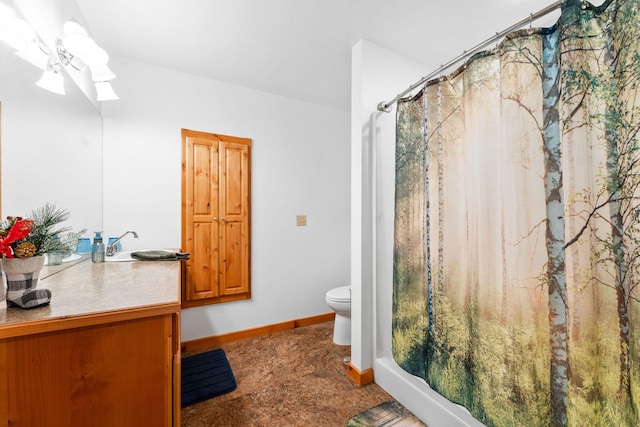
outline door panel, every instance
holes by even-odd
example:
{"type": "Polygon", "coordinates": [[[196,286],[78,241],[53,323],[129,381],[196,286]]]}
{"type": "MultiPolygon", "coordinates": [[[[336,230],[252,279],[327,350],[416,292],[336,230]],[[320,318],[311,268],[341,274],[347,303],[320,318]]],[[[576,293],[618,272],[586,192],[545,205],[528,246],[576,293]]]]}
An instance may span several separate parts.
{"type": "Polygon", "coordinates": [[[221,142],[220,154],[221,162],[224,166],[224,172],[220,178],[220,209],[221,215],[224,219],[221,224],[221,237],[220,251],[221,268],[220,289],[221,295],[229,295],[247,292],[249,288],[248,273],[249,263],[248,256],[248,238],[249,184],[248,180],[249,172],[249,147],[245,145],[226,142],[221,142]]]}
{"type": "Polygon", "coordinates": [[[221,253],[222,267],[220,283],[220,290],[221,294],[226,295],[248,292],[247,264],[248,264],[246,247],[242,242],[247,240],[243,236],[243,230],[244,226],[242,222],[233,222],[225,221],[222,228],[225,234],[224,243],[221,247],[221,253]]]}
{"type": "Polygon", "coordinates": [[[193,153],[193,173],[192,177],[193,185],[193,193],[199,196],[193,199],[193,215],[202,215],[211,216],[214,211],[217,211],[217,206],[213,205],[215,202],[215,193],[212,181],[217,178],[217,145],[213,145],[211,141],[207,141],[194,139],[192,151],[193,153]]]}
{"type": "Polygon", "coordinates": [[[190,257],[190,264],[189,269],[192,286],[188,295],[189,299],[199,299],[217,297],[219,293],[218,279],[219,275],[218,266],[219,265],[217,244],[218,238],[217,232],[218,228],[217,224],[209,222],[194,223],[193,235],[194,237],[194,243],[190,257]]]}
{"type": "Polygon", "coordinates": [[[224,177],[225,181],[223,189],[224,193],[224,203],[222,210],[225,216],[234,215],[243,215],[243,202],[246,197],[244,193],[243,182],[242,178],[246,172],[246,166],[243,160],[243,155],[246,147],[223,143],[223,159],[221,159],[224,163],[224,177]]]}

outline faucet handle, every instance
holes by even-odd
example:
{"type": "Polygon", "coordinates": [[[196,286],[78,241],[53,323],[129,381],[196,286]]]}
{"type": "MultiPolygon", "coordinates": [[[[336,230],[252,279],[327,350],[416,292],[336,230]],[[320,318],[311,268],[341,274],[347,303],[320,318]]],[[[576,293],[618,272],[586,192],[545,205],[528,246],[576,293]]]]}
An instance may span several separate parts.
{"type": "Polygon", "coordinates": [[[112,255],[113,254],[114,254],[122,249],[120,241],[120,239],[113,237],[109,237],[107,247],[108,252],[110,250],[112,255]]]}

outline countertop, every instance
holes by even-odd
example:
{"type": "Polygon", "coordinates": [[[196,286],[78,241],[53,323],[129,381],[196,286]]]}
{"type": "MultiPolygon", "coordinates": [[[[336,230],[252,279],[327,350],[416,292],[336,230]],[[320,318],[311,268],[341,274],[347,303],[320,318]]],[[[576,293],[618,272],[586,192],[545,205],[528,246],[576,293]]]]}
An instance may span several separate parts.
{"type": "Polygon", "coordinates": [[[143,261],[94,263],[89,259],[83,259],[75,264],[61,270],[45,266],[37,287],[49,289],[52,293],[51,304],[33,309],[7,308],[5,301],[0,302],[0,338],[85,326],[92,324],[109,322],[172,312],[180,312],[180,279],[181,269],[179,261],[143,261]]]}

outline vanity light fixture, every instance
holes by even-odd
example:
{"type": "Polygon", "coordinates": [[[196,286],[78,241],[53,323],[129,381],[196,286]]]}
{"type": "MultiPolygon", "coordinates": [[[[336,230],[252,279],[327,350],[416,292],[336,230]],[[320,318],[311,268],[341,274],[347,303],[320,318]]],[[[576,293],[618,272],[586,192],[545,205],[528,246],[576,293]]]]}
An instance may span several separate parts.
{"type": "Polygon", "coordinates": [[[50,57],[47,68],[43,73],[41,77],[36,84],[38,86],[42,88],[57,94],[65,95],[64,83],[64,79],[61,73],[60,64],[54,58],[50,57]]]}
{"type": "Polygon", "coordinates": [[[107,65],[109,57],[106,51],[99,46],[88,34],[85,28],[73,19],[64,23],[63,30],[64,36],[55,40],[55,52],[51,53],[45,44],[41,42],[35,31],[28,22],[21,18],[13,8],[0,0],[0,39],[16,50],[16,55],[43,70],[43,74],[35,85],[58,94],[65,95],[64,80],[62,73],[62,66],[68,66],[79,72],[83,72],[89,67],[91,74],[91,78],[95,85],[98,102],[119,99],[110,83],[116,76],[107,65]]]}
{"type": "Polygon", "coordinates": [[[72,67],[77,70],[83,72],[86,68],[86,64],[77,57],[70,53],[65,47],[61,39],[56,39],[56,50],[61,63],[72,67]]]}
{"type": "Polygon", "coordinates": [[[70,20],[65,23],[63,28],[64,38],[56,40],[56,48],[60,61],[64,65],[69,65],[79,71],[84,71],[87,67],[90,69],[92,81],[95,83],[98,101],[114,100],[119,98],[115,93],[112,87],[108,82],[114,79],[116,75],[107,65],[109,57],[106,51],[99,46],[94,40],[90,38],[86,30],[76,20],[70,20]]]}

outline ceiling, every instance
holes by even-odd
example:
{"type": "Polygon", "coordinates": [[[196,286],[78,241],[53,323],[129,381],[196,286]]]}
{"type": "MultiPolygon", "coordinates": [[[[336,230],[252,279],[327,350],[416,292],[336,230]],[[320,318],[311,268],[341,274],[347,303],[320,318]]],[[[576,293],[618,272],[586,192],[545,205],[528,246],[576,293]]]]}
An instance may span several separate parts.
{"type": "MultiPolygon", "coordinates": [[[[551,4],[551,0],[212,0],[77,0],[93,38],[113,56],[129,58],[267,92],[348,111],[350,105],[351,49],[359,40],[364,39],[424,63],[426,74],[488,38],[551,4]]],[[[549,26],[554,20],[553,16],[540,23],[549,26]]]]}

